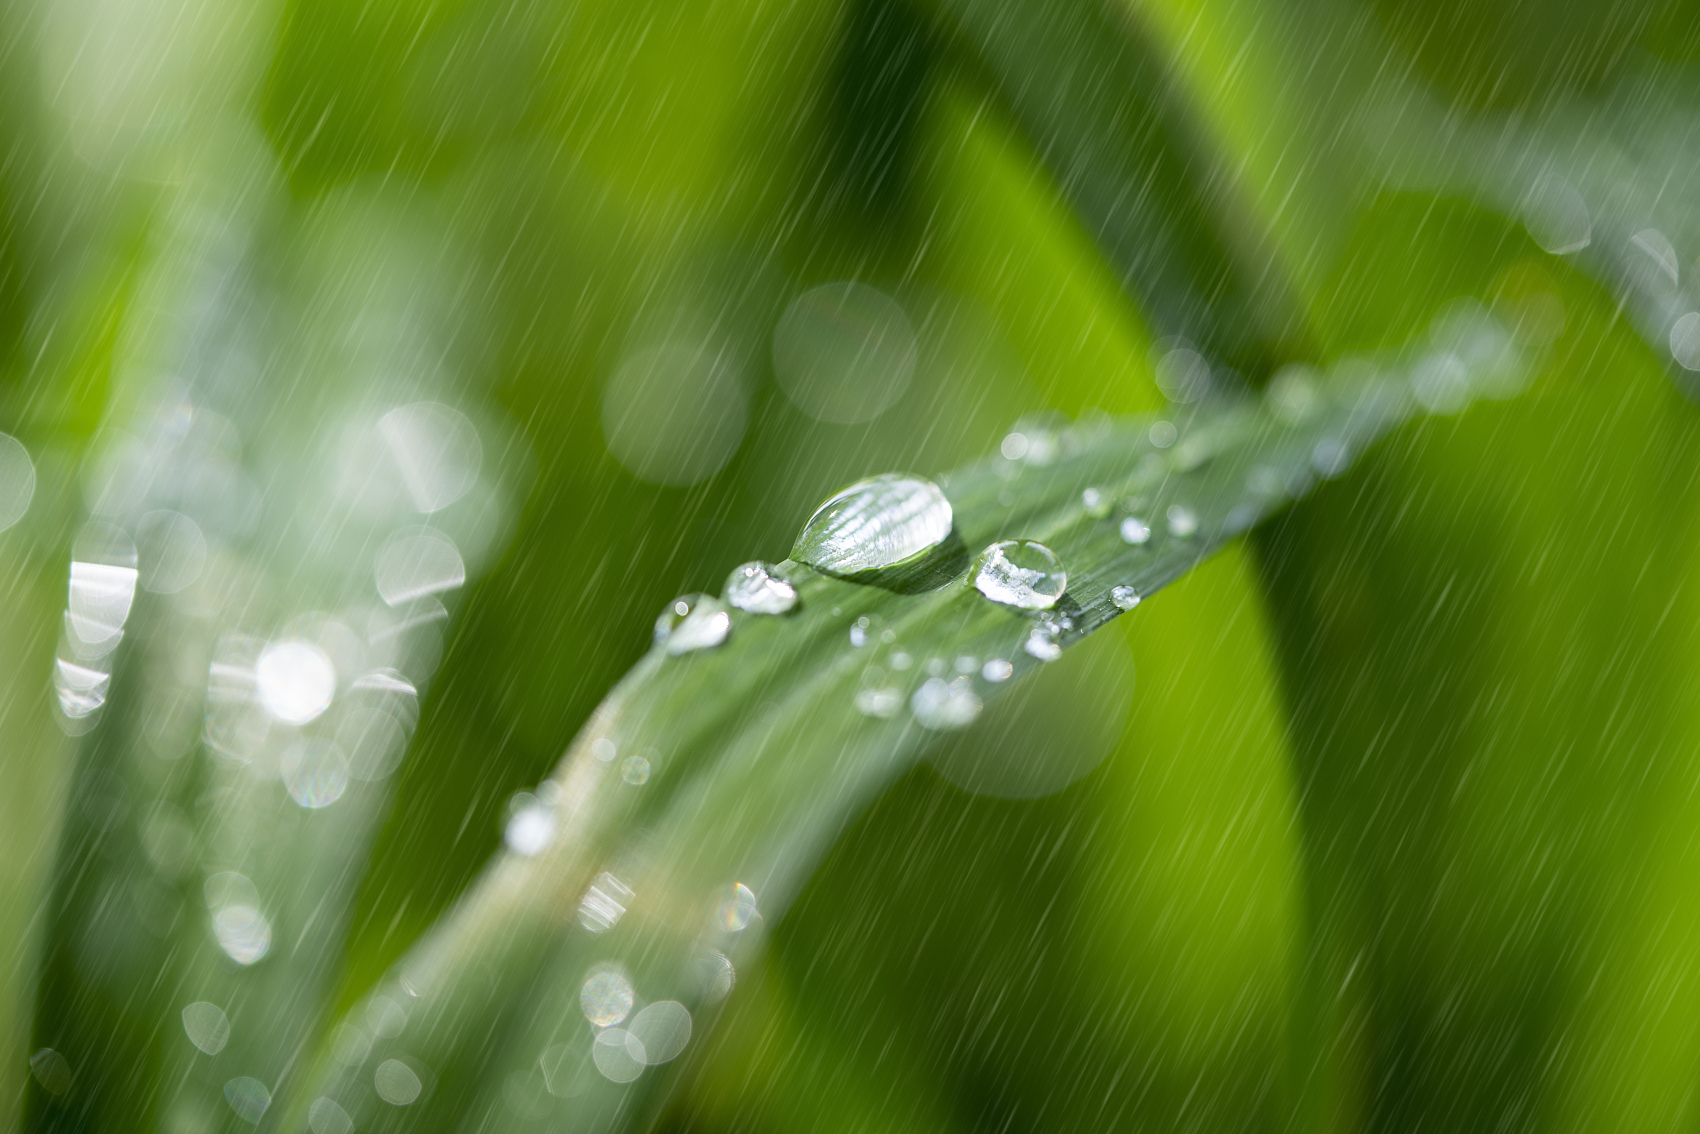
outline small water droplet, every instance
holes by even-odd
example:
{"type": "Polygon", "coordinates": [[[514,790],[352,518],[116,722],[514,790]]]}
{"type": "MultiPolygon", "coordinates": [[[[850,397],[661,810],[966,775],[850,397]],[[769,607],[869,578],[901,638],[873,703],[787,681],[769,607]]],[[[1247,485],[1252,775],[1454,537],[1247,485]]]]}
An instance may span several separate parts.
{"type": "Polygon", "coordinates": [[[1089,515],[1095,518],[1103,518],[1109,514],[1113,501],[1110,495],[1095,487],[1089,487],[1082,492],[1082,503],[1085,510],[1089,515]]]}
{"type": "Polygon", "coordinates": [[[505,825],[503,835],[506,846],[514,853],[524,857],[533,857],[545,850],[553,840],[556,832],[556,818],[552,808],[540,802],[528,801],[515,810],[505,825]]]}
{"type": "Polygon", "coordinates": [[[965,675],[971,674],[979,668],[978,659],[971,655],[959,655],[955,661],[955,669],[958,674],[965,675]]]}
{"type": "Polygon", "coordinates": [[[876,614],[859,616],[850,626],[849,637],[852,646],[858,649],[877,644],[888,645],[896,641],[895,632],[888,628],[883,618],[876,614]]]}
{"type": "Polygon", "coordinates": [[[911,697],[911,709],[917,722],[927,729],[937,731],[960,729],[972,723],[981,712],[982,702],[974,692],[968,679],[962,676],[948,682],[943,677],[933,677],[924,683],[911,697]]]}
{"type": "Polygon", "coordinates": [[[729,577],[725,586],[726,601],[734,607],[751,613],[774,615],[783,614],[794,608],[797,602],[797,591],[791,583],[777,576],[777,569],[774,565],[760,561],[753,561],[737,567],[729,577]]]}
{"type": "Polygon", "coordinates": [[[1276,419],[1288,425],[1297,425],[1309,419],[1321,407],[1321,396],[1315,381],[1317,372],[1310,366],[1295,363],[1284,367],[1273,376],[1264,394],[1265,406],[1276,419]]]}
{"type": "Polygon", "coordinates": [[[321,1096],[309,1107],[308,1118],[309,1128],[316,1134],[354,1134],[355,1126],[352,1119],[342,1107],[330,1098],[321,1096]]]}
{"type": "Polygon", "coordinates": [[[1023,433],[1013,432],[1004,437],[1000,445],[1000,451],[1003,457],[1011,461],[1018,461],[1024,459],[1028,451],[1029,445],[1028,439],[1023,433]]]}
{"type": "Polygon", "coordinates": [[[593,1043],[593,1060],[599,1072],[606,1078],[615,1083],[628,1083],[640,1077],[647,1064],[646,1053],[640,1040],[623,1029],[611,1028],[597,1034],[593,1043]]]}
{"type": "Polygon", "coordinates": [[[907,671],[913,664],[913,657],[905,651],[900,650],[892,653],[888,659],[891,669],[899,671],[907,671]]]}
{"type": "Polygon", "coordinates": [[[1119,585],[1112,588],[1110,595],[1112,602],[1121,610],[1131,610],[1141,602],[1141,597],[1133,587],[1125,585],[1119,585]]]}
{"type": "Polygon", "coordinates": [[[726,997],[732,990],[736,981],[736,972],[732,962],[725,954],[713,949],[704,949],[695,959],[691,967],[704,1003],[712,1004],[726,997]]]}
{"type": "Polygon", "coordinates": [[[1152,445],[1160,449],[1165,449],[1174,444],[1177,437],[1177,428],[1170,422],[1161,419],[1150,426],[1148,432],[1148,437],[1152,445]]]}
{"type": "Polygon", "coordinates": [[[674,600],[655,623],[655,642],[664,645],[668,653],[674,656],[720,645],[729,635],[731,627],[730,616],[717,598],[702,594],[692,594],[674,600]]]}
{"type": "Polygon", "coordinates": [[[55,1096],[64,1095],[72,1086],[72,1075],[68,1061],[56,1049],[42,1048],[31,1056],[29,1062],[32,1074],[42,1089],[55,1096]]]}
{"type": "Polygon", "coordinates": [[[1033,628],[1023,645],[1025,652],[1043,662],[1051,662],[1061,657],[1062,649],[1049,632],[1042,628],[1033,628]]]}
{"type": "Polygon", "coordinates": [[[687,1045],[692,1033],[692,1019],[689,1010],[678,1001],[664,1000],[646,1006],[635,1015],[627,1026],[629,1033],[639,1041],[644,1051],[643,1061],[648,1065],[657,1065],[669,1062],[679,1056],[687,1045]]]}
{"type": "Polygon", "coordinates": [[[231,1109],[244,1121],[250,1124],[258,1124],[271,1103],[271,1094],[266,1085],[255,1079],[244,1076],[231,1079],[225,1084],[223,1092],[231,1109]]]}
{"type": "Polygon", "coordinates": [[[1001,658],[994,658],[987,661],[981,669],[981,674],[984,680],[993,683],[1000,683],[1009,679],[1013,674],[1013,666],[1008,660],[1001,658]]]}
{"type": "Polygon", "coordinates": [[[1066,574],[1055,554],[1041,543],[1027,540],[1008,540],[992,544],[982,552],[974,578],[974,586],[988,598],[999,603],[1023,609],[1046,609],[1054,605],[1066,589],[1066,574]]]}
{"type": "Polygon", "coordinates": [[[221,948],[231,959],[244,966],[252,965],[262,959],[269,950],[272,938],[269,921],[258,910],[246,905],[231,905],[218,910],[213,919],[214,934],[221,948]]]}
{"type": "Polygon", "coordinates": [[[302,640],[286,640],[267,645],[259,656],[255,670],[255,678],[259,699],[266,709],[279,720],[292,725],[303,725],[318,717],[329,707],[334,696],[337,680],[334,666],[329,656],[318,645],[302,640]]]}
{"type": "Polygon", "coordinates": [[[617,755],[617,745],[609,738],[598,738],[591,743],[590,750],[593,758],[602,763],[611,763],[617,755]]]}
{"type": "Polygon", "coordinates": [[[1120,527],[1120,534],[1123,541],[1131,545],[1138,546],[1146,544],[1150,540],[1151,531],[1148,523],[1138,517],[1130,516],[1122,520],[1120,527]]]}
{"type": "Polygon", "coordinates": [[[287,791],[299,806],[311,810],[326,808],[341,798],[349,783],[349,766],[336,744],[320,739],[308,739],[293,744],[283,753],[280,762],[280,774],[287,791]]]}
{"type": "Polygon", "coordinates": [[[894,716],[903,703],[903,692],[895,686],[877,686],[859,690],[854,699],[855,708],[864,715],[881,719],[888,719],[894,716]]]}
{"type": "Polygon", "coordinates": [[[723,893],[718,909],[717,918],[719,925],[728,932],[739,932],[745,929],[760,915],[756,897],[752,890],[742,883],[737,883],[723,893]]]}
{"type": "Polygon", "coordinates": [[[405,1063],[397,1059],[389,1059],[379,1064],[374,1073],[374,1089],[382,1100],[394,1106],[408,1106],[418,1099],[423,1089],[423,1084],[416,1072],[405,1063]]]}
{"type": "Polygon", "coordinates": [[[1178,538],[1189,538],[1197,532],[1199,525],[1198,515],[1192,509],[1183,505],[1176,504],[1168,506],[1166,513],[1169,533],[1178,538]]]}
{"type": "Polygon", "coordinates": [[[949,666],[943,658],[935,656],[927,660],[923,668],[929,676],[937,677],[942,676],[949,671],[949,666]]]}
{"type": "Polygon", "coordinates": [[[621,774],[623,781],[631,785],[640,786],[648,782],[651,772],[651,766],[649,760],[639,754],[625,758],[621,765],[621,774]]]}
{"type": "Polygon", "coordinates": [[[912,475],[892,473],[868,478],[846,488],[824,502],[807,521],[792,551],[793,558],[826,573],[844,575],[891,566],[923,554],[947,539],[954,518],[950,503],[935,483],[912,475]]]}
{"type": "Polygon", "coordinates": [[[192,1003],[185,1007],[181,1014],[186,1035],[194,1046],[205,1054],[216,1055],[225,1047],[230,1035],[230,1022],[224,1011],[215,1004],[205,1001],[192,1003]]]}
{"type": "Polygon", "coordinates": [[[581,900],[578,909],[578,917],[581,924],[593,933],[602,933],[612,928],[622,917],[635,895],[634,891],[611,873],[605,871],[597,875],[581,900]]]}
{"type": "Polygon", "coordinates": [[[585,1017],[596,1027],[609,1027],[626,1019],[634,1004],[635,992],[629,980],[620,972],[608,968],[588,976],[581,988],[580,1001],[585,1017]]]}

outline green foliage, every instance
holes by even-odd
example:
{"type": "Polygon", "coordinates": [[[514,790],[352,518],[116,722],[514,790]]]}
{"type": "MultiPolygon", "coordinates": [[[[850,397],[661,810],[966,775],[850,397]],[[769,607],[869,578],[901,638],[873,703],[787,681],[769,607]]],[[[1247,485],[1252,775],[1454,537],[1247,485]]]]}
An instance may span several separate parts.
{"type": "Polygon", "coordinates": [[[38,482],[28,515],[0,536],[0,760],[9,781],[0,898],[13,977],[0,1001],[0,1092],[28,1130],[244,1130],[242,1076],[269,1092],[264,1129],[589,1129],[1667,1129],[1693,1123],[1695,828],[1693,388],[1676,324],[1694,299],[1692,14],[1685,7],[1228,3],[1211,0],[857,0],[844,4],[90,2],[8,8],[0,201],[0,429],[26,443],[38,482]],[[787,562],[801,605],[782,617],[733,612],[725,645],[676,657],[647,645],[654,613],[752,557],[781,560],[816,502],[848,481],[893,468],[939,478],[956,509],[954,536],[915,573],[838,580],[787,562]],[[805,414],[773,366],[773,327],[801,292],[845,278],[880,289],[913,331],[914,378],[872,421],[836,425],[805,414]],[[116,649],[85,658],[67,635],[65,568],[90,517],[139,533],[164,508],[194,516],[208,543],[196,584],[139,593],[116,649]],[[682,1000],[696,1024],[684,1057],[620,1086],[594,1071],[580,985],[615,961],[645,1001],[682,1000]],[[1070,575],[1049,665],[1026,651],[1035,619],[989,603],[966,583],[978,548],[1019,535],[1054,547],[1070,575]],[[402,768],[309,811],[283,789],[301,742],[343,744],[374,709],[409,738],[402,768]],[[407,448],[381,415],[418,402],[449,406],[482,447],[453,500],[384,463],[407,448]],[[257,651],[283,639],[316,642],[344,680],[330,709],[297,728],[256,708],[257,651]],[[985,715],[950,737],[919,726],[910,706],[929,662],[1011,660],[1009,685],[963,674],[985,715]],[[379,602],[384,551],[443,537],[464,557],[469,586],[379,602]],[[75,659],[111,672],[98,713],[68,718],[42,688],[75,659]],[[250,966],[228,942],[231,874],[252,882],[271,950],[250,966]],[[1164,402],[1179,334],[1216,365],[1217,395],[1184,407],[1164,402]],[[521,788],[543,798],[554,839],[534,856],[501,849],[521,788]],[[578,910],[604,871],[633,888],[622,919],[594,934],[578,910]],[[182,1010],[203,1001],[227,1013],[229,1041],[198,1049],[182,1010]],[[1434,363],[1486,343],[1457,406],[1434,363]],[[988,458],[1013,423],[1057,458],[988,458]],[[846,632],[858,615],[882,617],[897,641],[855,649],[846,632]],[[737,881],[753,887],[762,915],[737,933],[726,920],[737,881]],[[856,696],[888,679],[901,695],[890,718],[857,710],[856,696]],[[738,986],[719,1008],[711,948],[729,956],[738,986]],[[609,415],[618,383],[639,382],[639,417],[609,415]],[[347,677],[400,674],[418,688],[352,689],[347,677]],[[1582,206],[1586,247],[1549,250],[1582,206]],[[1168,505],[1198,513],[1196,536],[1167,533],[1168,505]],[[1139,547],[1117,533],[1129,512],[1157,528],[1139,547]],[[1149,600],[1122,618],[1113,585],[1149,600]]]}

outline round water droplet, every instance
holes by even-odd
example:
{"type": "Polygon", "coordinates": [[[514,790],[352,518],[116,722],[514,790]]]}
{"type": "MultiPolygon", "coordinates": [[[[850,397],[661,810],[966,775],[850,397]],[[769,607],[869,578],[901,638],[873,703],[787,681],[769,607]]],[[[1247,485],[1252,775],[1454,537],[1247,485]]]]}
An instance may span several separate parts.
{"type": "Polygon", "coordinates": [[[727,581],[725,588],[726,601],[734,607],[751,613],[775,615],[786,613],[795,607],[798,593],[792,584],[776,575],[777,567],[761,561],[752,561],[734,569],[727,581]]]}
{"type": "Polygon", "coordinates": [[[433,530],[413,528],[392,536],[378,552],[374,565],[374,578],[378,592],[388,606],[396,607],[423,596],[458,588],[466,582],[466,568],[458,549],[447,535],[433,530]]]}
{"type": "Polygon", "coordinates": [[[1057,660],[1062,654],[1062,648],[1055,640],[1052,634],[1045,629],[1036,627],[1029,634],[1023,645],[1024,651],[1040,661],[1049,662],[1057,660]]]}
{"type": "Polygon", "coordinates": [[[632,1082],[642,1074],[647,1064],[646,1052],[641,1041],[623,1029],[611,1028],[596,1035],[593,1046],[593,1060],[599,1072],[606,1078],[616,1083],[632,1082]]]}
{"type": "Polygon", "coordinates": [[[736,983],[736,972],[731,960],[719,951],[710,949],[702,952],[694,959],[692,969],[702,1001],[706,1004],[715,1003],[729,995],[736,983]]]}
{"type": "Polygon", "coordinates": [[[927,729],[934,731],[948,731],[966,727],[978,717],[982,708],[982,701],[974,692],[968,678],[960,677],[949,681],[936,676],[925,682],[911,697],[911,710],[917,722],[927,729]]]}
{"type": "Polygon", "coordinates": [[[730,633],[731,623],[729,613],[716,597],[696,593],[674,600],[655,623],[655,639],[658,645],[664,643],[668,654],[675,656],[720,645],[730,633]]]}
{"type": "Polygon", "coordinates": [[[580,1003],[586,1018],[596,1027],[607,1027],[623,1021],[631,1011],[635,998],[635,992],[630,982],[622,973],[610,969],[593,973],[583,984],[580,995],[580,1003]]]}
{"type": "Polygon", "coordinates": [[[723,894],[717,913],[717,919],[720,926],[728,932],[739,932],[747,928],[759,914],[756,896],[744,883],[736,883],[723,894]]]}
{"type": "Polygon", "coordinates": [[[1575,188],[1563,176],[1548,172],[1537,178],[1522,202],[1520,211],[1525,228],[1533,239],[1547,252],[1558,255],[1569,254],[1585,248],[1591,242],[1591,220],[1587,206],[1575,188]]]}
{"type": "Polygon", "coordinates": [[[591,742],[590,749],[593,758],[602,763],[611,763],[617,755],[617,745],[609,738],[599,738],[591,742]]]}
{"type": "Polygon", "coordinates": [[[517,809],[508,820],[504,828],[503,836],[505,845],[514,853],[526,857],[533,857],[547,848],[553,840],[556,832],[555,810],[541,803],[531,803],[517,809]]]}
{"type": "Polygon", "coordinates": [[[333,1100],[327,1097],[320,1097],[309,1107],[308,1118],[309,1128],[316,1134],[354,1134],[356,1128],[351,1118],[343,1108],[333,1100]]]}
{"type": "Polygon", "coordinates": [[[213,924],[215,936],[221,948],[231,959],[244,966],[255,964],[268,953],[271,942],[271,928],[268,920],[257,910],[247,905],[231,905],[221,909],[214,915],[213,924]]]}
{"type": "Polygon", "coordinates": [[[861,480],[827,499],[807,521],[792,551],[792,558],[829,574],[846,575],[887,567],[915,558],[940,544],[948,537],[953,521],[951,505],[937,485],[920,477],[894,473],[861,480]]]}
{"type": "Polygon", "coordinates": [[[1082,492],[1082,502],[1084,510],[1091,516],[1095,518],[1103,518],[1108,515],[1113,503],[1112,496],[1097,488],[1089,487],[1082,492]]]}
{"type": "Polygon", "coordinates": [[[387,996],[379,995],[370,1000],[366,1005],[365,1012],[366,1021],[373,1034],[381,1038],[394,1038],[401,1035],[407,1025],[407,1013],[395,1000],[387,996]]]}
{"type": "Polygon", "coordinates": [[[1178,433],[1176,428],[1172,423],[1165,420],[1159,420],[1150,426],[1148,432],[1148,438],[1153,446],[1160,449],[1166,449],[1175,443],[1178,433]]]}
{"type": "Polygon", "coordinates": [[[981,674],[984,680],[993,683],[1001,683],[1008,680],[1013,674],[1013,666],[1008,660],[1000,658],[994,658],[987,661],[981,669],[981,674]]]}
{"type": "Polygon", "coordinates": [[[859,283],[839,282],[813,288],[793,301],[777,324],[773,341],[774,375],[789,400],[809,416],[832,423],[849,424],[872,420],[896,402],[909,386],[918,359],[914,333],[900,305],[882,293],[859,283]]]}
{"type": "Polygon", "coordinates": [[[1024,609],[1047,609],[1054,605],[1066,589],[1066,574],[1055,554],[1042,544],[1027,539],[995,542],[982,552],[974,577],[974,585],[985,597],[1002,604],[1024,609]]]}
{"type": "Polygon", "coordinates": [[[1211,369],[1205,359],[1193,350],[1182,348],[1168,351],[1158,361],[1155,367],[1155,378],[1160,389],[1172,401],[1184,403],[1193,402],[1206,395],[1211,387],[1211,369]]]}
{"type": "Polygon", "coordinates": [[[678,1001],[666,1000],[648,1005],[636,1014],[627,1026],[628,1032],[640,1042],[644,1052],[644,1062],[649,1065],[664,1064],[678,1057],[686,1047],[692,1032],[692,1019],[689,1010],[678,1001]]]}
{"type": "Polygon", "coordinates": [[[896,634],[888,628],[883,618],[876,614],[859,616],[850,626],[849,637],[852,646],[859,649],[875,645],[888,645],[896,641],[896,634]]]}
{"type": "Polygon", "coordinates": [[[286,749],[280,761],[280,771],[283,782],[293,799],[303,808],[320,809],[335,803],[346,790],[349,781],[348,764],[334,743],[313,739],[299,742],[286,749]]]}
{"type": "Polygon", "coordinates": [[[203,1001],[190,1004],[184,1008],[181,1014],[186,1035],[195,1047],[208,1055],[216,1055],[225,1047],[230,1035],[230,1023],[224,1011],[215,1004],[203,1001]]]}
{"type": "Polygon", "coordinates": [[[1120,534],[1123,541],[1131,545],[1137,546],[1146,544],[1150,540],[1151,531],[1148,523],[1137,517],[1130,516],[1122,520],[1120,527],[1120,534]]]}
{"type": "Polygon", "coordinates": [[[1110,595],[1112,602],[1121,610],[1131,610],[1140,603],[1141,597],[1132,586],[1120,585],[1112,588],[1110,595]]]}
{"type": "Polygon", "coordinates": [[[397,1059],[388,1059],[378,1065],[374,1073],[374,1089],[382,1100],[394,1106],[407,1106],[417,1100],[422,1092],[423,1084],[417,1073],[407,1064],[397,1059]]]}
{"type": "Polygon", "coordinates": [[[250,1124],[258,1124],[271,1103],[271,1094],[266,1085],[255,1079],[246,1076],[234,1078],[224,1085],[224,1094],[231,1109],[244,1121],[250,1124]]]}
{"type": "Polygon", "coordinates": [[[315,719],[329,707],[336,689],[336,673],[331,659],[319,646],[303,640],[286,640],[268,645],[260,654],[255,670],[256,685],[261,703],[274,717],[288,724],[301,725],[315,719]]]}
{"type": "Polygon", "coordinates": [[[1199,520],[1196,512],[1186,506],[1177,504],[1168,506],[1166,513],[1169,533],[1178,538],[1189,538],[1198,532],[1199,520]]]}
{"type": "Polygon", "coordinates": [[[648,782],[651,774],[651,765],[649,760],[641,755],[632,755],[621,762],[621,775],[624,782],[631,785],[640,786],[648,782]]]}
{"type": "Polygon", "coordinates": [[[416,510],[423,513],[437,512],[458,500],[475,485],[483,454],[476,430],[463,414],[445,405],[424,402],[393,409],[380,420],[378,429],[393,457],[416,510]]]}

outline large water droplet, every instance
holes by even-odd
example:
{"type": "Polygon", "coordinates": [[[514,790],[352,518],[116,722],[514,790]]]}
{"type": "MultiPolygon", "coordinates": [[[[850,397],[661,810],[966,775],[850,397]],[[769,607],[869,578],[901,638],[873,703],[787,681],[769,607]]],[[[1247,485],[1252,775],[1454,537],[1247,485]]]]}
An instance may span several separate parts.
{"type": "Polygon", "coordinates": [[[831,574],[846,575],[891,566],[915,557],[942,543],[950,533],[954,515],[949,502],[937,485],[920,477],[893,473],[868,478],[844,489],[823,503],[806,523],[791,553],[794,559],[831,574]]]}
{"type": "Polygon", "coordinates": [[[1025,540],[1012,540],[993,543],[981,555],[974,579],[975,588],[993,601],[1023,609],[1047,609],[1054,605],[1066,588],[1066,575],[1056,555],[1041,543],[1025,540]]]}
{"type": "Polygon", "coordinates": [[[696,594],[681,597],[673,601],[657,620],[654,635],[657,644],[664,644],[668,653],[675,656],[721,644],[729,634],[731,627],[729,615],[719,600],[710,595],[696,594]]]}
{"type": "Polygon", "coordinates": [[[778,570],[771,564],[760,561],[751,561],[733,570],[726,583],[725,590],[726,599],[732,606],[751,613],[776,615],[786,613],[796,605],[797,593],[794,585],[774,573],[778,570]]]}
{"type": "Polygon", "coordinates": [[[948,681],[941,677],[934,677],[924,683],[911,697],[911,709],[917,722],[927,729],[935,731],[945,731],[963,728],[972,723],[981,713],[982,701],[974,692],[969,678],[961,677],[948,681]]]}

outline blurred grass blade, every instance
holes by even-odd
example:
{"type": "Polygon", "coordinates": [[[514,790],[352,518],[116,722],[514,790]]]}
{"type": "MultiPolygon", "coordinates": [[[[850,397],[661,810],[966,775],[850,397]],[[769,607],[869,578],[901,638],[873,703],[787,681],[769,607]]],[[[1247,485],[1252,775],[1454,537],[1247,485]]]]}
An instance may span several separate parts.
{"type": "MultiPolygon", "coordinates": [[[[669,1072],[644,1070],[658,1017],[682,1011],[698,1036],[737,969],[753,960],[763,925],[779,917],[845,821],[944,732],[974,720],[984,702],[1177,577],[1321,477],[1340,475],[1363,448],[1416,412],[1434,352],[1429,348],[1376,365],[1358,360],[1328,376],[1289,370],[1262,402],[1216,399],[1168,416],[1018,426],[1004,452],[942,479],[956,527],[933,560],[956,565],[917,592],[929,564],[852,583],[789,562],[779,569],[798,589],[798,609],[784,616],[732,613],[726,644],[677,654],[659,644],[614,690],[533,800],[509,822],[509,851],[344,1022],[337,1047],[321,1052],[312,1090],[291,1099],[290,1130],[305,1126],[311,1106],[334,1107],[361,1129],[478,1129],[491,1122],[574,1120],[594,1129],[637,1128],[654,1110],[669,1072]],[[1053,609],[1023,612],[981,597],[962,565],[992,539],[1039,539],[1061,557],[1068,589],[1053,609]]],[[[1504,348],[1462,379],[1461,397],[1497,390],[1519,362],[1509,337],[1489,321],[1475,329],[1504,348]]],[[[723,609],[697,599],[697,612],[723,609]]]]}

